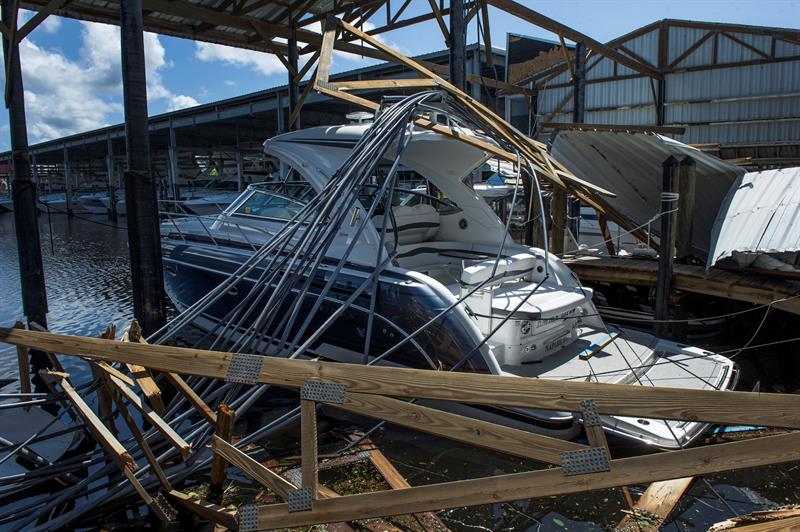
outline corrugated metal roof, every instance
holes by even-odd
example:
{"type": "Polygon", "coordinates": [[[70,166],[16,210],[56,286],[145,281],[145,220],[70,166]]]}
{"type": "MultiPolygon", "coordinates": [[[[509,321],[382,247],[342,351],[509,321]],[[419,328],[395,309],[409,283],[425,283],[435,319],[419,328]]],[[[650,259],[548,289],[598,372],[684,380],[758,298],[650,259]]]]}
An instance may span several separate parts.
{"type": "Polygon", "coordinates": [[[708,259],[708,268],[726,258],[733,258],[743,267],[757,262],[758,267],[782,270],[781,263],[798,267],[798,253],[800,249],[800,167],[782,169],[748,173],[740,177],[731,188],[722,205],[714,225],[713,236],[714,245],[708,259]],[[761,260],[758,255],[768,255],[780,263],[769,260],[761,260]]]}
{"type": "MultiPolygon", "coordinates": [[[[693,215],[693,245],[696,256],[705,257],[708,252],[711,232],[717,210],[733,182],[743,174],[744,170],[675,140],[660,135],[635,133],[567,130],[559,132],[552,148],[553,156],[579,177],[613,192],[618,196],[604,199],[610,206],[624,215],[637,226],[645,223],[660,212],[660,195],[662,187],[662,164],[670,155],[680,159],[690,155],[696,162],[696,200],[693,215]]],[[[658,233],[659,225],[656,221],[652,227],[653,233],[658,233]]]]}

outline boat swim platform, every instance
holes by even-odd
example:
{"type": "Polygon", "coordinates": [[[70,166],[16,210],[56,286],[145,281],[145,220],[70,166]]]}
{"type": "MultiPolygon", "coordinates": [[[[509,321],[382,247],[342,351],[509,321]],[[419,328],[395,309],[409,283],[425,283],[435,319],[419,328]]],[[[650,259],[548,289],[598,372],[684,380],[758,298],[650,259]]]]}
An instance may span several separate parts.
{"type": "MultiPolygon", "coordinates": [[[[702,266],[674,264],[672,283],[673,289],[763,305],[774,303],[774,308],[800,315],[800,296],[800,281],[751,272],[741,272],[718,269],[707,270],[702,266]]],[[[578,257],[565,257],[564,262],[572,269],[582,282],[593,282],[622,284],[638,286],[655,286],[658,272],[658,261],[650,258],[607,256],[580,256],[578,257]]]]}

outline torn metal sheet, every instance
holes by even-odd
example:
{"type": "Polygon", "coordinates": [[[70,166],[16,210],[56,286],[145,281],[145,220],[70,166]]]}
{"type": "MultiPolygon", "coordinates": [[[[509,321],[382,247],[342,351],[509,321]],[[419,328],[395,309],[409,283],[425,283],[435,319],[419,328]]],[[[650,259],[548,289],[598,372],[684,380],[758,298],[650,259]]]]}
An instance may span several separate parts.
{"type": "MultiPolygon", "coordinates": [[[[615,193],[616,197],[605,198],[605,202],[633,222],[635,226],[644,225],[661,211],[660,196],[662,185],[662,163],[671,155],[680,160],[688,155],[696,160],[696,195],[692,241],[694,254],[703,258],[707,256],[711,241],[710,237],[716,214],[730,187],[745,171],[697,149],[667,137],[656,134],[596,131],[566,130],[559,132],[552,146],[552,155],[577,176],[615,193]]],[[[656,221],[651,226],[651,233],[658,235],[660,224],[656,221]]]]}
{"type": "Polygon", "coordinates": [[[724,262],[733,262],[736,266],[792,272],[800,272],[800,167],[746,173],[735,181],[721,207],[714,225],[712,238],[713,246],[707,262],[708,267],[724,262]]]}

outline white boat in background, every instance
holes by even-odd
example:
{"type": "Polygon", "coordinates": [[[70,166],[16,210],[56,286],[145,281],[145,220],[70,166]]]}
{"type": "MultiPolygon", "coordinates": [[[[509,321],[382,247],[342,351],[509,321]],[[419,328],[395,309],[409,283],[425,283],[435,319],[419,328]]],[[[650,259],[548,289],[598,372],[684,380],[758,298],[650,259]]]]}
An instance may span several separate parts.
{"type": "Polygon", "coordinates": [[[228,192],[220,192],[182,200],[179,204],[184,211],[188,214],[202,216],[217,215],[222,213],[241,193],[237,191],[230,191],[228,192]]]}
{"type": "Polygon", "coordinates": [[[103,200],[108,200],[108,194],[99,192],[79,196],[78,200],[88,214],[92,214],[101,215],[99,214],[107,215],[108,212],[108,208],[103,200]]]}

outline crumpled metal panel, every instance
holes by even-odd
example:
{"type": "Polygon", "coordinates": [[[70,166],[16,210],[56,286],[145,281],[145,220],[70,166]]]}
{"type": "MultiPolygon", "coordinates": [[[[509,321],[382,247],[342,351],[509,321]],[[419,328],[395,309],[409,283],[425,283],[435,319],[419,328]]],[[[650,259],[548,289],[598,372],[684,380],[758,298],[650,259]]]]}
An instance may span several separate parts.
{"type": "Polygon", "coordinates": [[[707,261],[708,268],[726,258],[733,258],[742,266],[747,266],[758,260],[758,268],[785,269],[780,263],[791,265],[797,261],[797,254],[800,250],[800,167],[746,173],[733,184],[720,209],[713,231],[714,245],[707,261]],[[771,255],[776,261],[758,259],[758,255],[771,255]]]}
{"type": "MultiPolygon", "coordinates": [[[[716,214],[732,183],[743,174],[744,170],[685,144],[660,135],[637,133],[590,131],[561,131],[555,139],[551,154],[577,176],[615,193],[616,197],[603,199],[613,208],[628,218],[636,225],[645,224],[661,211],[660,196],[662,185],[662,163],[670,156],[674,156],[679,160],[689,155],[696,160],[696,199],[693,217],[693,246],[695,255],[705,258],[709,249],[710,237],[716,214]]],[[[651,228],[653,233],[658,235],[660,223],[656,219],[651,228]]]]}

